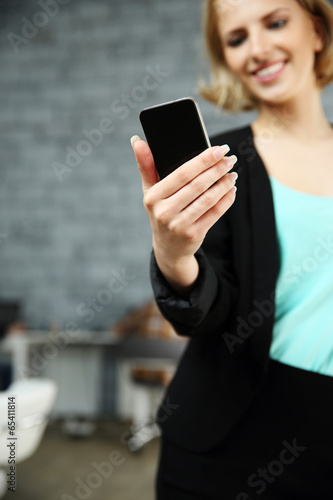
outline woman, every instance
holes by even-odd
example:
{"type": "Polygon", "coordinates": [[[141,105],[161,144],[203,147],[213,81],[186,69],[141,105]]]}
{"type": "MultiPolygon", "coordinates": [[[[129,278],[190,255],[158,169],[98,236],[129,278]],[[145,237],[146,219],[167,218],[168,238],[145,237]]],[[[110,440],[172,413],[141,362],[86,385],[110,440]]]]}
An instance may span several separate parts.
{"type": "Polygon", "coordinates": [[[333,498],[333,330],[330,314],[333,297],[333,130],[322,109],[321,90],[333,80],[333,11],[326,0],[208,0],[206,4],[206,32],[213,73],[212,87],[203,89],[203,95],[228,110],[258,109],[258,117],[251,125],[224,133],[212,139],[212,147],[159,182],[149,147],[136,136],[131,140],[142,177],[145,207],[150,219],[153,235],[151,274],[156,300],[162,312],[180,334],[191,339],[156,417],[163,431],[157,484],[158,500],[213,499],[328,500],[333,498]],[[234,173],[229,173],[236,160],[234,153],[239,157],[234,173]],[[238,173],[237,193],[233,187],[238,173]]]}

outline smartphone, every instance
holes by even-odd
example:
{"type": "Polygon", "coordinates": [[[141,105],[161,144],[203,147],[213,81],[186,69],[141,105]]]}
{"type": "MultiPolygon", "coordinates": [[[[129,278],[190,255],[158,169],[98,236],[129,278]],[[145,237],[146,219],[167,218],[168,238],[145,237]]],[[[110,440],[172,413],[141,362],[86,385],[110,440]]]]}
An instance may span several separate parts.
{"type": "Polygon", "coordinates": [[[140,121],[154,158],[156,168],[159,174],[160,179],[164,178],[180,166],[196,156],[211,146],[210,142],[201,114],[199,107],[195,100],[191,97],[187,97],[164,103],[143,109],[140,114],[140,121]]]}

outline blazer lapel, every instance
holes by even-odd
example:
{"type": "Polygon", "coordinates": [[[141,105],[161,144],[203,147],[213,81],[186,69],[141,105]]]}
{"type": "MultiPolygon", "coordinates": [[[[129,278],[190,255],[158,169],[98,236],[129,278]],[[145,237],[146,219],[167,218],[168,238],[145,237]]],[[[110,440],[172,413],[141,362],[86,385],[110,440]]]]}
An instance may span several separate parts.
{"type": "Polygon", "coordinates": [[[254,329],[250,344],[251,355],[263,368],[267,369],[274,322],[275,304],[275,291],[276,281],[279,269],[279,253],[272,191],[267,172],[263,163],[255,148],[251,126],[248,137],[251,147],[256,153],[253,160],[248,165],[251,219],[252,227],[253,259],[253,297],[251,319],[254,329]]]}

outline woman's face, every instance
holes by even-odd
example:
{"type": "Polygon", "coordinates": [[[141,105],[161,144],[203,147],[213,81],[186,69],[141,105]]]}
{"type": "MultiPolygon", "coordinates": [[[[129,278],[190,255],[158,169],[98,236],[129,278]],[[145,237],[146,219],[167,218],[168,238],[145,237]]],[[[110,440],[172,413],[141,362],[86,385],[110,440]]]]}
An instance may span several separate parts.
{"type": "Polygon", "coordinates": [[[323,44],[321,38],[316,32],[313,22],[306,11],[299,4],[296,0],[217,0],[218,26],[225,58],[228,67],[259,100],[274,103],[282,103],[297,95],[306,87],[314,86],[316,79],[314,69],[315,53],[322,50],[323,44]]]}

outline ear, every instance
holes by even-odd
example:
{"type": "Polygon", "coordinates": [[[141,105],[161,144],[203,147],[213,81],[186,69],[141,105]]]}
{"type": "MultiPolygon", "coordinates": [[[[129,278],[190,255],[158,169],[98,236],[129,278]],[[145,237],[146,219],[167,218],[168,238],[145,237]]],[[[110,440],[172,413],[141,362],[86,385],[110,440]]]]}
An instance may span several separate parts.
{"type": "Polygon", "coordinates": [[[314,41],[314,49],[316,53],[319,53],[323,51],[325,46],[325,30],[324,23],[322,18],[318,16],[314,16],[313,19],[314,33],[313,31],[314,41]]]}

